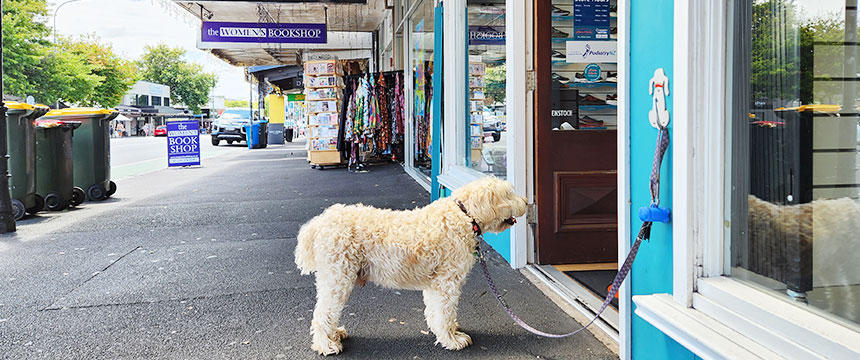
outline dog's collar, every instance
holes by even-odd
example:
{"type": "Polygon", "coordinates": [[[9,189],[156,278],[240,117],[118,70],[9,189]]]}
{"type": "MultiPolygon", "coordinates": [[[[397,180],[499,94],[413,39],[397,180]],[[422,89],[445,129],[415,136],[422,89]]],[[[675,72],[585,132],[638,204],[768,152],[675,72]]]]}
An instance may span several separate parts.
{"type": "Polygon", "coordinates": [[[472,220],[472,224],[473,230],[477,236],[481,236],[482,235],[482,231],[479,225],[475,219],[471,216],[469,214],[465,206],[460,200],[456,200],[456,202],[459,207],[464,214],[472,220]]]}

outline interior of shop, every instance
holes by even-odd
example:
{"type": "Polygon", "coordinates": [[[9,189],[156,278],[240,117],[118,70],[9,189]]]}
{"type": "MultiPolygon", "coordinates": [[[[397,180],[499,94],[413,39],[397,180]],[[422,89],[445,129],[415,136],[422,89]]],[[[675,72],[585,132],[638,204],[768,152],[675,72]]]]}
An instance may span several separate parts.
{"type": "Polygon", "coordinates": [[[506,178],[507,164],[507,136],[505,102],[506,81],[505,16],[505,0],[494,1],[468,1],[467,20],[467,28],[469,32],[468,47],[468,73],[469,77],[467,95],[469,107],[465,134],[467,134],[464,164],[475,170],[502,178],[506,178]]]}

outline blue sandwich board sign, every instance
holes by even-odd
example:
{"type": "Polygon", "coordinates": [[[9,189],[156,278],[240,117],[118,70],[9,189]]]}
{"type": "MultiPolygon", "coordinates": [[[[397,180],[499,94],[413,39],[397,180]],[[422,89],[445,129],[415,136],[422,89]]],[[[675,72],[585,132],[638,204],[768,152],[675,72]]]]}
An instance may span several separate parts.
{"type": "Polygon", "coordinates": [[[201,165],[200,156],[199,125],[198,120],[187,120],[183,121],[167,121],[168,167],[181,166],[201,165]]]}

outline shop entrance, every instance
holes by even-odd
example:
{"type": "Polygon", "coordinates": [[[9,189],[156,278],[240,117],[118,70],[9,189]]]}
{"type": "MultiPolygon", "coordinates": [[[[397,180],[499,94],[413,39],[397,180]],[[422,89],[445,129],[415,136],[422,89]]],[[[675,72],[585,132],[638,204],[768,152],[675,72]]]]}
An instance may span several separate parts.
{"type": "Polygon", "coordinates": [[[604,295],[617,270],[617,101],[617,67],[615,58],[616,26],[616,1],[594,0],[590,1],[555,0],[535,2],[536,27],[535,166],[536,202],[537,206],[536,259],[539,264],[548,265],[579,283],[597,296],[604,295]]]}

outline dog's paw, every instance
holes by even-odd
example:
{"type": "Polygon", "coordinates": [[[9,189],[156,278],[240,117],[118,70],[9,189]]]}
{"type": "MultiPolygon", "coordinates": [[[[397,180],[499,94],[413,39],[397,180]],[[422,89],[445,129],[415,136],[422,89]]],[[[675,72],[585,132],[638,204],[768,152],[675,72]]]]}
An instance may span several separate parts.
{"type": "Polygon", "coordinates": [[[472,344],[472,340],[470,336],[463,332],[459,331],[455,331],[444,338],[437,338],[437,343],[441,344],[445,349],[452,350],[460,350],[472,344]]]}
{"type": "MultiPolygon", "coordinates": [[[[311,344],[311,349],[317,351],[321,355],[334,355],[339,353],[343,350],[342,343],[338,340],[333,340],[324,335],[322,336],[314,336],[312,346],[311,344]]],[[[336,337],[340,337],[340,332],[336,333],[336,337]]],[[[343,332],[344,336],[345,336],[345,331],[343,332]]]]}
{"type": "Polygon", "coordinates": [[[343,340],[347,339],[348,335],[347,332],[344,327],[341,326],[336,329],[336,333],[335,334],[337,339],[342,340],[343,340]]]}

